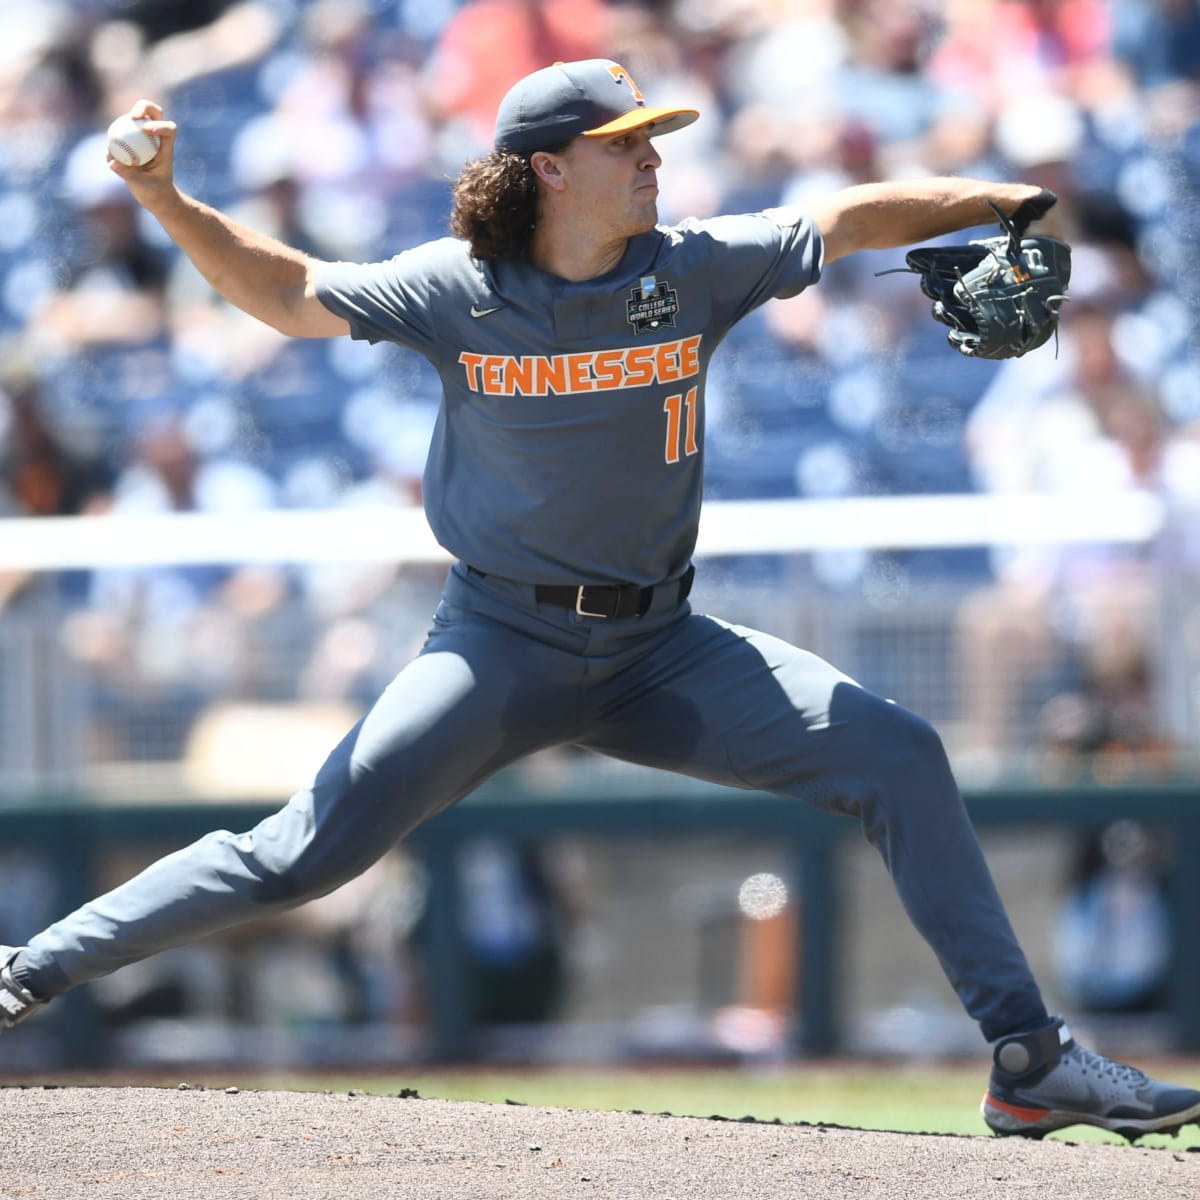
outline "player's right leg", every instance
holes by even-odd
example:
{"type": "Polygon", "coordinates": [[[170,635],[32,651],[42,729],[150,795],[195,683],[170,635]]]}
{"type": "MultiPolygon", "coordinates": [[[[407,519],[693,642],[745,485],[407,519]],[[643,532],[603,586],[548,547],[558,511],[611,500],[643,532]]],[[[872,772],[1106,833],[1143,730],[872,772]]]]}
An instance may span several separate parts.
{"type": "Polygon", "coordinates": [[[331,754],[310,786],[298,791],[285,806],[246,833],[217,831],[147,867],[142,873],[48,927],[3,964],[6,1025],[29,1015],[26,994],[39,1002],[131,963],[230,926],[290,908],[327,893],[362,872],[416,825],[457,801],[502,766],[542,746],[569,739],[577,659],[481,613],[443,603],[422,654],[407,666],[331,754]]]}

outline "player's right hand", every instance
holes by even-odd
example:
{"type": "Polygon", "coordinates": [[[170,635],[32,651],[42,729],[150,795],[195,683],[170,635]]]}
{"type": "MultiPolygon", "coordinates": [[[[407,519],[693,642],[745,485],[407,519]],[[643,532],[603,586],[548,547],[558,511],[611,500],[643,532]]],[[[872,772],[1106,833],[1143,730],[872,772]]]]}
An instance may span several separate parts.
{"type": "Polygon", "coordinates": [[[160,147],[151,162],[140,166],[126,166],[107,155],[108,167],[123,179],[136,200],[146,205],[156,196],[174,188],[173,171],[176,128],[175,122],[163,119],[163,106],[152,100],[143,98],[135,102],[129,111],[133,119],[146,120],[145,131],[159,137],[160,147]]]}

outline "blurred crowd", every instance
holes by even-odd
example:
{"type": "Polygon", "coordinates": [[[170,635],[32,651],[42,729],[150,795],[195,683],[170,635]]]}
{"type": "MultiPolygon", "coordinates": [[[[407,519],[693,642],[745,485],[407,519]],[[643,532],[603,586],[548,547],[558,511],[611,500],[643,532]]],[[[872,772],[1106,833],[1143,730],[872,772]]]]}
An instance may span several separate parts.
{"type": "MultiPolygon", "coordinates": [[[[651,102],[696,105],[703,119],[664,144],[662,219],[759,209],[862,181],[932,172],[1027,180],[1056,190],[1074,251],[1073,293],[1056,347],[1000,366],[953,355],[911,275],[876,275],[902,264],[901,252],[867,252],[836,263],[820,287],[757,311],[732,333],[714,368],[708,400],[708,491],[716,499],[958,492],[1112,494],[1147,488],[1187,501],[1200,494],[1200,365],[1194,352],[1200,306],[1192,255],[1200,236],[1200,6],[1192,0],[202,0],[0,0],[0,513],[47,515],[102,511],[236,511],[413,502],[439,392],[424,361],[393,348],[286,339],[219,300],[105,167],[103,129],[140,96],[156,98],[179,125],[177,171],[184,189],[260,229],[324,258],[378,259],[445,232],[451,180],[465,159],[489,150],[495,104],[517,76],[558,59],[607,56],[625,63],[651,102]]],[[[420,643],[441,571],[403,568],[179,568],[0,577],[0,603],[10,612],[61,604],[66,653],[101,696],[97,752],[118,759],[152,753],[128,743],[130,729],[153,729],[153,752],[171,758],[213,699],[367,702],[420,643]]],[[[1051,661],[1033,735],[1055,748],[1158,744],[1152,713],[1151,564],[1140,547],[978,554],[814,555],[813,582],[829,596],[896,597],[899,581],[948,575],[968,592],[955,632],[969,744],[999,754],[1029,703],[1030,678],[1051,661]]]]}

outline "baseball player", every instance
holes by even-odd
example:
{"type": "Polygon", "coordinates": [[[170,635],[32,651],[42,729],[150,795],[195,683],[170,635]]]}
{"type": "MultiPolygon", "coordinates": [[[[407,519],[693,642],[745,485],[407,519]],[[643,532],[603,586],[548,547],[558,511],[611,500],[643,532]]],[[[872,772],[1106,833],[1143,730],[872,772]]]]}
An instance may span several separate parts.
{"type": "Polygon", "coordinates": [[[210,833],[34,936],[24,948],[0,947],[0,1011],[11,1026],[63,991],[162,950],[325,894],[366,869],[394,842],[524,754],[563,743],[741,788],[764,789],[856,817],[890,871],[903,904],[995,1053],[982,1114],[995,1132],[1034,1135],[1081,1122],[1135,1137],[1200,1119],[1200,1092],[1163,1083],[1083,1049],[1047,1010],[982,857],[937,734],[924,720],[866,690],[811,652],[692,610],[688,602],[702,487],[705,378],[711,356],[732,325],[771,297],[789,297],[818,282],[824,265],[864,247],[898,247],[991,220],[990,199],[1022,230],[1047,214],[1055,197],[1033,186],[946,178],[857,185],[808,206],[659,226],[656,138],[692,123],[694,109],[650,107],[623,66],[603,59],[547,66],[516,83],[498,109],[493,153],[465,167],[454,188],[453,234],[374,264],[320,262],[244,227],[176,189],[172,169],[176,126],[149,100],[134,106],[163,144],[150,165],[112,168],[222,296],[287,335],[392,341],[426,356],[439,372],[444,392],[424,476],[424,504],[435,536],[456,558],[423,648],[330,755],[313,782],[251,831],[210,833]]]}

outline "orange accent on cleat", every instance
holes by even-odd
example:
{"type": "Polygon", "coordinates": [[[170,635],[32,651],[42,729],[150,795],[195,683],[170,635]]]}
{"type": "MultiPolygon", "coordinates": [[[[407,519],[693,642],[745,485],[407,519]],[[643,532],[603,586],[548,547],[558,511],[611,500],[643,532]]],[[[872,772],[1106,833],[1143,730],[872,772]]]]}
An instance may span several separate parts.
{"type": "Polygon", "coordinates": [[[1048,1115],[1050,1110],[1041,1108],[1026,1108],[1007,1103],[996,1098],[989,1092],[985,1098],[987,1105],[1003,1110],[1020,1120],[1032,1123],[1041,1119],[1048,1115]]]}

